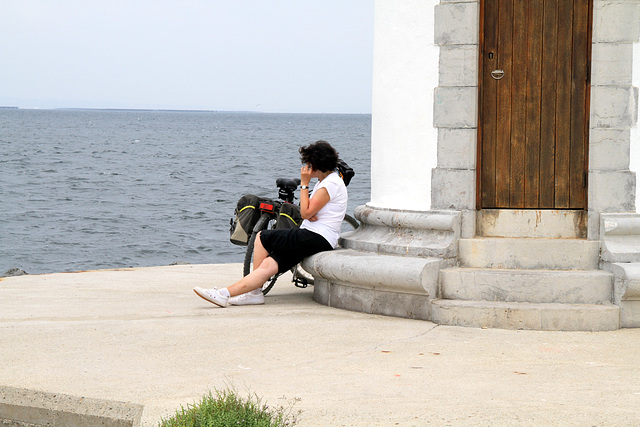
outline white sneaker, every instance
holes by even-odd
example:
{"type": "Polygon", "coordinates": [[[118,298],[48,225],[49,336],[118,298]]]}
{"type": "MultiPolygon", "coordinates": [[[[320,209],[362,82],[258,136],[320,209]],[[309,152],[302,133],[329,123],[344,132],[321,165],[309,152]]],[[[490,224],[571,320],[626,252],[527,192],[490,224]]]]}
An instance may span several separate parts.
{"type": "Polygon", "coordinates": [[[199,287],[192,288],[196,294],[202,298],[220,307],[226,307],[228,303],[229,298],[225,297],[226,296],[221,295],[217,288],[208,289],[204,289],[199,287]]]}
{"type": "Polygon", "coordinates": [[[228,301],[230,305],[257,305],[264,304],[264,296],[261,291],[259,294],[255,294],[248,292],[249,293],[242,294],[234,297],[230,297],[228,301]]]}

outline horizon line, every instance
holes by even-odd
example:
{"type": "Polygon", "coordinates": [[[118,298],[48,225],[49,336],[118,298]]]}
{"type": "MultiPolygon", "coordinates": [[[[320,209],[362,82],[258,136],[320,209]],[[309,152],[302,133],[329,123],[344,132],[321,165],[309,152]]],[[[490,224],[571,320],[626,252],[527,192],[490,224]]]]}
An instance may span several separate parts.
{"type": "Polygon", "coordinates": [[[235,113],[258,114],[306,114],[329,115],[370,115],[373,113],[335,112],[274,112],[250,110],[219,110],[197,109],[183,109],[161,108],[111,108],[89,107],[31,107],[9,106],[0,106],[0,110],[72,110],[95,111],[128,111],[151,112],[196,112],[219,113],[235,113]]]}

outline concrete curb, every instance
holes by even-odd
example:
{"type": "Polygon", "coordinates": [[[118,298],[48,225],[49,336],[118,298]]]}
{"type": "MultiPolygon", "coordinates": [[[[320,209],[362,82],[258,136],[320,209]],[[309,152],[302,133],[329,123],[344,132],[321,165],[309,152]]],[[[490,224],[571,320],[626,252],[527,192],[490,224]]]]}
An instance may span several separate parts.
{"type": "Polygon", "coordinates": [[[91,427],[95,426],[114,427],[134,427],[140,425],[143,409],[142,405],[117,401],[89,398],[10,387],[0,386],[0,420],[4,425],[27,426],[62,426],[91,427]]]}

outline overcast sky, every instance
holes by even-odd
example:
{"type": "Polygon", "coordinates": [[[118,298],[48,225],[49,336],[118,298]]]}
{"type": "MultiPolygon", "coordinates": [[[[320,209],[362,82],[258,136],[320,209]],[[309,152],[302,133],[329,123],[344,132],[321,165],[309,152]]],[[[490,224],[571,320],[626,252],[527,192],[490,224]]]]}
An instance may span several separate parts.
{"type": "Polygon", "coordinates": [[[0,0],[0,105],[33,108],[77,107],[102,108],[199,109],[234,111],[370,113],[373,57],[373,0],[0,0]]]}

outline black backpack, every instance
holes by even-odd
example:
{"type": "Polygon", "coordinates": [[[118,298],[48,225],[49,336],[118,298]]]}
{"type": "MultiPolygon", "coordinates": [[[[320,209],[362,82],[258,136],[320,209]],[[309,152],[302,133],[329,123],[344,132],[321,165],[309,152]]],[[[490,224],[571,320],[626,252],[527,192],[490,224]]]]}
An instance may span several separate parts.
{"type": "Polygon", "coordinates": [[[276,221],[276,229],[286,229],[297,228],[302,224],[302,219],[299,206],[289,203],[283,203],[282,205],[276,221]]]}
{"type": "Polygon", "coordinates": [[[234,212],[234,218],[231,219],[230,238],[231,243],[238,245],[246,246],[254,227],[261,215],[259,208],[260,197],[248,194],[241,197],[234,212]]]}
{"type": "Polygon", "coordinates": [[[352,178],[355,174],[354,170],[345,162],[339,158],[336,170],[336,171],[340,176],[343,180],[345,184],[345,186],[348,186],[352,178]]]}

